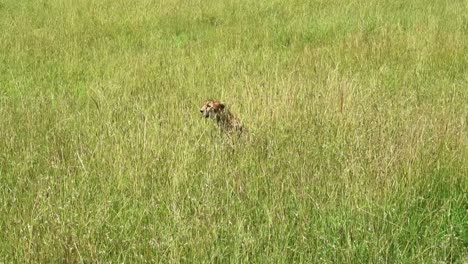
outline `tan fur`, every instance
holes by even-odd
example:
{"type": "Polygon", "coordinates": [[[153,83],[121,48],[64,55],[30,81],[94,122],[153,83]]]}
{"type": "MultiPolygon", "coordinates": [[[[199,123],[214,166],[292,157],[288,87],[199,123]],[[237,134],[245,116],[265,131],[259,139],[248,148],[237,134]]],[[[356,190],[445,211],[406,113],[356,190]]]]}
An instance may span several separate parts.
{"type": "Polygon", "coordinates": [[[226,108],[224,104],[217,100],[207,100],[203,105],[200,111],[205,118],[210,118],[214,120],[224,133],[225,132],[229,137],[234,133],[240,134],[245,131],[245,129],[241,121],[233,114],[226,108]]]}

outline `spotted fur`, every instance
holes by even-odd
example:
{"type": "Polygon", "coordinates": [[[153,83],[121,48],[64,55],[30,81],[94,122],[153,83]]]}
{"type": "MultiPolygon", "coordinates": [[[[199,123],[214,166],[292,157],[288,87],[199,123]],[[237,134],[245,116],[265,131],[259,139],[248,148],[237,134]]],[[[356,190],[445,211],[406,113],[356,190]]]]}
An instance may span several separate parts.
{"type": "Polygon", "coordinates": [[[203,105],[200,110],[204,118],[210,118],[214,120],[223,132],[224,132],[230,136],[235,133],[239,134],[244,133],[245,129],[242,123],[239,118],[238,118],[227,109],[224,104],[217,100],[207,100],[203,105]]]}

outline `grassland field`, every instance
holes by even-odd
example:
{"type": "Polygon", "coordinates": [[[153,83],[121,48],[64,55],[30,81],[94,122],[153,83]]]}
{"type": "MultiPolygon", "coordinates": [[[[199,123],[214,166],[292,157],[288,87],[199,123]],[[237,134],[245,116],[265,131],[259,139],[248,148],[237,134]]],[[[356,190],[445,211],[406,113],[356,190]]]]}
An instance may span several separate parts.
{"type": "Polygon", "coordinates": [[[134,1],[112,0],[0,0],[0,263],[414,263],[468,263],[468,1],[419,0],[310,0],[272,1],[226,0],[138,0],[134,1]],[[221,99],[249,128],[249,138],[229,145],[214,123],[202,118],[198,109],[207,98],[221,99]]]}

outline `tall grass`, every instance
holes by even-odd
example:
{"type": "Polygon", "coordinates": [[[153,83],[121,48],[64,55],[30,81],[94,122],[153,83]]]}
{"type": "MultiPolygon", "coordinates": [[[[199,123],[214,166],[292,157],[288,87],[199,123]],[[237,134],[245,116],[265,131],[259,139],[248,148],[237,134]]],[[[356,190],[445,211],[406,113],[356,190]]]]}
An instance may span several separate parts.
{"type": "Polygon", "coordinates": [[[468,6],[465,1],[364,1],[358,0],[336,1],[176,1],[118,1],[60,0],[24,1],[0,0],[0,263],[102,262],[157,262],[276,263],[280,262],[335,263],[462,263],[468,262],[468,6]],[[221,99],[243,119],[252,139],[231,148],[214,124],[199,117],[199,105],[207,98],[221,99]]]}

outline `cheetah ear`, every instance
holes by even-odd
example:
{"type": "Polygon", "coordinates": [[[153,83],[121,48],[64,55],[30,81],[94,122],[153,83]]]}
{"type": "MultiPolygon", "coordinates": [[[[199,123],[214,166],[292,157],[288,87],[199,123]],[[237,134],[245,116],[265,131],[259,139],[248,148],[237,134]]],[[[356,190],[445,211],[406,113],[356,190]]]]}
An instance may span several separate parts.
{"type": "Polygon", "coordinates": [[[220,105],[219,103],[220,109],[224,109],[225,107],[224,103],[220,103],[220,105]]]}

